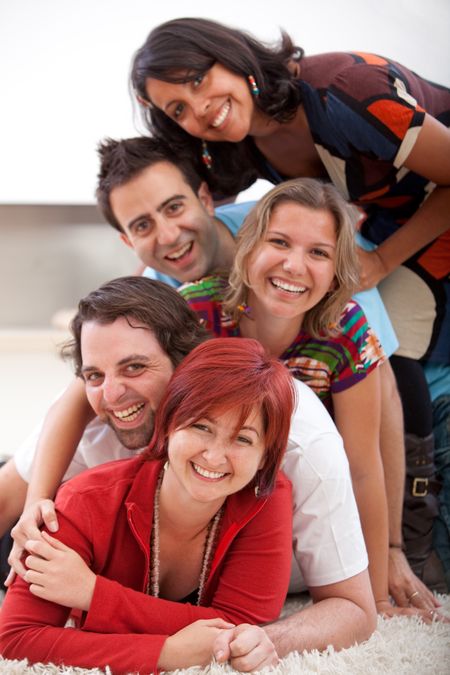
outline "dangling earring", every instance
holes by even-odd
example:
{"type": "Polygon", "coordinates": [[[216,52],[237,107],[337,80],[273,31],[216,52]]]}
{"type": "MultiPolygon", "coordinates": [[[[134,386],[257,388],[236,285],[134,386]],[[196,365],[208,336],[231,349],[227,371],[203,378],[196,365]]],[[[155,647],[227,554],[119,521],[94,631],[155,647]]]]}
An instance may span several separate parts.
{"type": "Polygon", "coordinates": [[[253,75],[248,75],[248,79],[250,86],[252,95],[256,98],[260,93],[260,91],[256,83],[255,79],[253,75]]]}
{"type": "Polygon", "coordinates": [[[163,467],[164,471],[166,472],[168,470],[169,466],[169,460],[167,459],[164,464],[163,467]]]}
{"type": "Polygon", "coordinates": [[[237,306],[237,308],[238,312],[250,318],[251,318],[251,310],[249,306],[245,303],[243,303],[237,306]]]}
{"type": "Polygon", "coordinates": [[[207,144],[205,140],[202,140],[202,160],[208,170],[211,170],[213,161],[210,153],[209,152],[207,144]]]}
{"type": "Polygon", "coordinates": [[[256,498],[259,498],[260,494],[260,488],[257,484],[254,489],[254,493],[256,498]]]}

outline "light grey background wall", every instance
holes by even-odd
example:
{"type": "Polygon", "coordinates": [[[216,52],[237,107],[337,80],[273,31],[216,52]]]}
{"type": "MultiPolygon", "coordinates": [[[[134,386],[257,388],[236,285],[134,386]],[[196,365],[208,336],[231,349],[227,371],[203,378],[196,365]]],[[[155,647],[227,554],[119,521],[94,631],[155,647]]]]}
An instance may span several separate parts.
{"type": "Polygon", "coordinates": [[[276,40],[283,26],[308,53],[353,49],[379,52],[399,60],[429,78],[450,85],[450,0],[249,0],[229,0],[225,3],[213,3],[209,0],[170,0],[164,3],[139,0],[0,0],[0,153],[0,286],[8,291],[1,296],[0,327],[47,325],[53,313],[61,307],[74,305],[81,295],[110,277],[134,271],[134,257],[118,240],[117,234],[100,219],[93,205],[97,170],[96,144],[104,136],[120,137],[137,134],[127,82],[131,56],[152,27],[165,20],[185,15],[209,17],[247,29],[263,40],[276,40]]]}
{"type": "Polygon", "coordinates": [[[94,205],[0,205],[0,286],[3,290],[0,315],[0,327],[45,327],[50,325],[53,315],[62,308],[75,307],[79,299],[104,281],[121,275],[132,274],[139,264],[135,254],[119,240],[118,233],[102,221],[94,205]]]}

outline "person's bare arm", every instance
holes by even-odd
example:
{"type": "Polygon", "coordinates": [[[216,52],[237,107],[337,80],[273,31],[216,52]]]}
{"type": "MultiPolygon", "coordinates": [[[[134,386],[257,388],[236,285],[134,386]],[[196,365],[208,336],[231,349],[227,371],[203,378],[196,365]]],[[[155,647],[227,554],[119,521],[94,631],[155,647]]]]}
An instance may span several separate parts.
{"type": "Polygon", "coordinates": [[[419,609],[428,610],[434,609],[440,605],[431,592],[416,576],[411,569],[405,555],[402,550],[402,517],[405,477],[405,454],[402,406],[391,365],[387,360],[379,367],[381,390],[381,426],[380,445],[385,481],[388,507],[389,539],[388,579],[389,591],[397,605],[401,607],[409,607],[410,604],[419,609]]]}
{"type": "Polygon", "coordinates": [[[16,573],[22,575],[26,572],[21,560],[26,540],[40,538],[39,526],[44,523],[52,533],[58,530],[58,524],[53,502],[54,495],[68,467],[87,424],[94,415],[85,395],[84,384],[78,377],[52,406],[47,414],[39,440],[33,464],[32,474],[27,493],[24,510],[18,522],[12,531],[14,542],[8,561],[12,568],[5,584],[10,585],[16,573]]]}
{"type": "Polygon", "coordinates": [[[52,405],[47,414],[39,440],[33,464],[33,468],[26,499],[26,506],[40,499],[53,499],[57,489],[70,463],[87,424],[93,419],[94,414],[86,398],[84,381],[77,377],[69,386],[60,398],[52,405]]]}
{"type": "Polygon", "coordinates": [[[411,218],[374,251],[364,251],[358,248],[361,269],[360,290],[364,290],[375,286],[386,276],[423,247],[448,230],[450,225],[450,143],[450,130],[430,116],[426,115],[423,127],[411,152],[405,162],[407,168],[427,178],[438,186],[411,218]]]}
{"type": "Polygon", "coordinates": [[[298,651],[315,649],[324,650],[330,644],[336,649],[345,648],[369,638],[376,626],[376,611],[367,570],[348,579],[337,583],[309,589],[314,604],[278,622],[265,626],[265,630],[275,647],[279,656],[282,657],[294,650],[298,651]]]}
{"type": "MultiPolygon", "coordinates": [[[[286,618],[265,626],[264,629],[274,646],[278,655],[283,657],[292,651],[316,650],[325,650],[330,644],[336,649],[342,649],[369,638],[376,626],[376,611],[369,578],[366,570],[348,579],[337,583],[309,589],[314,604],[286,618]]],[[[214,647],[215,656],[222,661],[224,655],[230,656],[226,632],[217,638],[214,647]]],[[[256,654],[252,656],[254,662],[246,660],[246,667],[251,670],[257,667],[256,654]]],[[[234,665],[233,656],[231,652],[231,665],[234,665]]]]}
{"type": "Polygon", "coordinates": [[[333,404],[336,425],[342,436],[349,462],[353,486],[369,558],[369,571],[374,597],[377,602],[388,602],[388,521],[386,496],[379,443],[380,433],[380,395],[379,374],[378,367],[357,384],[333,395],[333,404]]]}
{"type": "Polygon", "coordinates": [[[380,443],[387,496],[389,519],[389,541],[395,545],[399,544],[401,549],[402,537],[402,531],[401,524],[402,518],[405,472],[405,458],[402,404],[398,392],[393,371],[388,360],[379,367],[381,391],[381,416],[380,443]]]}

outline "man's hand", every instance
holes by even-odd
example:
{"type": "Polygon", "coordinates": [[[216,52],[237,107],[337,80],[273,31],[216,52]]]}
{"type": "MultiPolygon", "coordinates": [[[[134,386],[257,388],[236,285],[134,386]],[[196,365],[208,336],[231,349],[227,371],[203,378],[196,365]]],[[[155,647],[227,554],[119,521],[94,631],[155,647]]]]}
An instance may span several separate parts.
{"type": "Polygon", "coordinates": [[[413,572],[402,550],[398,548],[389,548],[389,569],[388,573],[389,591],[396,604],[400,607],[410,607],[427,610],[434,610],[441,605],[433,594],[413,572]]]}
{"type": "Polygon", "coordinates": [[[359,283],[358,291],[362,291],[367,290],[378,285],[379,282],[389,274],[389,270],[387,270],[378,251],[376,249],[372,251],[367,251],[359,247],[356,248],[359,261],[360,285],[359,283]]]}
{"type": "Polygon", "coordinates": [[[263,628],[254,625],[246,624],[241,624],[230,630],[223,631],[219,634],[214,644],[214,656],[218,662],[223,662],[229,660],[233,668],[242,672],[253,672],[261,669],[267,666],[273,666],[278,663],[279,657],[273,644],[263,628]]]}
{"type": "Polygon", "coordinates": [[[21,561],[23,555],[25,550],[25,543],[29,540],[38,540],[42,537],[39,528],[43,524],[52,532],[56,532],[59,527],[53,501],[49,499],[41,499],[27,506],[11,532],[14,542],[12,549],[8,558],[8,562],[11,566],[10,572],[5,582],[5,586],[10,586],[14,579],[16,574],[23,577],[26,571],[21,561]]]}
{"type": "Polygon", "coordinates": [[[158,667],[162,670],[174,670],[191,666],[205,666],[213,660],[213,646],[218,635],[226,629],[232,629],[234,625],[219,618],[215,619],[199,620],[168,637],[162,648],[158,662],[158,667]]]}
{"type": "Polygon", "coordinates": [[[96,582],[96,575],[87,565],[76,551],[42,531],[40,540],[31,540],[26,542],[26,549],[30,553],[25,560],[27,568],[23,578],[30,586],[29,590],[33,594],[43,599],[71,608],[79,609],[85,611],[89,610],[96,582]]]}

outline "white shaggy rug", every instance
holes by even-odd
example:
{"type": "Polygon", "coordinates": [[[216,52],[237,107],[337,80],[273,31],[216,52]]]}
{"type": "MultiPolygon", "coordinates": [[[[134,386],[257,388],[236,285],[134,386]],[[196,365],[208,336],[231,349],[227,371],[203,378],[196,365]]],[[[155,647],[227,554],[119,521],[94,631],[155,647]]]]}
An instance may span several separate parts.
{"type": "MultiPolygon", "coordinates": [[[[429,626],[416,619],[400,618],[392,619],[379,618],[377,629],[370,639],[362,644],[337,652],[330,648],[324,654],[316,651],[301,653],[293,652],[279,662],[278,666],[264,671],[273,675],[321,674],[330,675],[450,675],[450,624],[445,624],[435,621],[429,626]]],[[[5,660],[0,657],[0,675],[113,675],[110,670],[88,669],[69,667],[59,667],[42,664],[28,665],[26,660],[18,661],[5,660]]],[[[229,675],[237,672],[227,665],[212,664],[205,668],[192,668],[174,671],[178,675],[229,675]]],[[[289,614],[300,606],[306,604],[304,600],[296,598],[287,600],[284,614],[289,614]]],[[[441,596],[444,613],[450,617],[450,596],[441,596]]]]}

